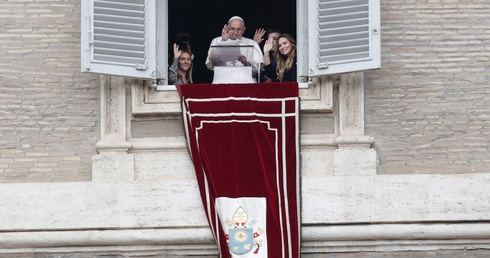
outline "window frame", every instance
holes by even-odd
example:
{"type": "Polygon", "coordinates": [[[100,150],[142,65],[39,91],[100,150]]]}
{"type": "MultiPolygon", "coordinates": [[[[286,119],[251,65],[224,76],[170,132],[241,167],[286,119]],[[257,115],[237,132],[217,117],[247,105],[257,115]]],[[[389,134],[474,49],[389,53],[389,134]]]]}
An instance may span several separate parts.
{"type": "MultiPolygon", "coordinates": [[[[140,71],[132,67],[93,63],[93,30],[94,2],[104,0],[82,0],[82,34],[81,38],[82,58],[82,72],[86,72],[154,80],[158,85],[160,89],[173,89],[168,84],[168,38],[168,0],[144,0],[146,13],[145,36],[147,51],[148,70],[140,71]]],[[[296,0],[297,48],[303,51],[298,51],[297,65],[298,73],[298,82],[302,84],[312,83],[312,78],[335,74],[380,68],[381,59],[380,14],[380,0],[369,0],[369,39],[370,59],[356,62],[330,65],[326,67],[318,66],[320,46],[316,40],[319,36],[319,5],[321,0],[296,0]]],[[[124,3],[129,0],[119,0],[124,3]]]]}

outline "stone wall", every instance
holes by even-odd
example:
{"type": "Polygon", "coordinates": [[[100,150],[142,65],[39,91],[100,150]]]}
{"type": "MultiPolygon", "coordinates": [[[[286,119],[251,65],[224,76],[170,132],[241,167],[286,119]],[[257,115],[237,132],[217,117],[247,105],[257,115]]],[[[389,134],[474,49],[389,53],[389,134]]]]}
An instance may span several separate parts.
{"type": "Polygon", "coordinates": [[[490,132],[490,97],[489,93],[490,71],[490,3],[484,0],[460,1],[395,0],[382,2],[382,69],[366,72],[365,94],[366,116],[366,132],[376,139],[375,146],[379,160],[378,174],[455,173],[488,173],[490,162],[489,138],[490,132]]]}
{"type": "Polygon", "coordinates": [[[86,181],[91,179],[91,156],[95,154],[95,144],[99,137],[99,125],[98,76],[80,73],[80,1],[2,1],[0,8],[0,146],[0,182],[40,182],[63,181],[86,181]]]}

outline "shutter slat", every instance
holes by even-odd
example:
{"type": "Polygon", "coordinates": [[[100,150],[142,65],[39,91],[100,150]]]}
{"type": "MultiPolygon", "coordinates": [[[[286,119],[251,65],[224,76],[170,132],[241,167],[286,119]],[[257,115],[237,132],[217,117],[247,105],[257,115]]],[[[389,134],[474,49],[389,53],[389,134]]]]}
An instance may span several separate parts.
{"type": "Polygon", "coordinates": [[[124,17],[134,17],[138,18],[144,17],[145,13],[144,14],[144,10],[130,10],[113,8],[99,7],[95,7],[94,10],[94,14],[99,15],[97,14],[106,15],[110,15],[124,17]]]}
{"type": "Polygon", "coordinates": [[[131,38],[144,39],[144,31],[133,31],[116,29],[100,28],[96,28],[94,29],[95,35],[107,35],[122,36],[131,38]]]}
{"type": "Polygon", "coordinates": [[[122,57],[110,55],[104,55],[96,54],[94,55],[97,59],[106,61],[108,65],[109,64],[119,65],[122,63],[129,63],[140,64],[144,64],[145,60],[136,58],[122,57]]]}
{"type": "Polygon", "coordinates": [[[144,49],[141,45],[133,44],[126,44],[114,42],[110,42],[100,41],[99,43],[99,47],[104,48],[111,48],[120,50],[133,51],[143,52],[144,54],[144,49]]]}
{"type": "Polygon", "coordinates": [[[369,13],[365,12],[353,12],[355,13],[340,14],[330,15],[320,16],[319,19],[319,23],[321,24],[330,23],[335,24],[335,22],[346,22],[350,20],[355,20],[360,19],[367,20],[369,16],[369,13]]]}
{"type": "Polygon", "coordinates": [[[124,42],[126,44],[132,44],[136,45],[143,46],[144,42],[144,39],[140,38],[130,38],[121,36],[113,35],[100,35],[96,34],[95,36],[95,40],[99,43],[106,42],[120,43],[124,42]]]}
{"type": "Polygon", "coordinates": [[[366,5],[362,6],[360,6],[341,8],[329,8],[325,10],[322,10],[319,12],[320,16],[335,16],[349,14],[361,13],[365,13],[369,11],[369,7],[366,5]]]}
{"type": "Polygon", "coordinates": [[[355,26],[367,26],[365,25],[369,22],[368,17],[364,17],[366,18],[352,19],[348,20],[332,21],[325,23],[320,22],[320,30],[328,29],[328,25],[333,26],[336,28],[350,27],[355,26]]]}
{"type": "Polygon", "coordinates": [[[342,27],[337,27],[326,29],[321,30],[320,33],[320,38],[324,37],[325,36],[339,35],[344,34],[352,34],[354,38],[356,36],[361,35],[361,33],[368,33],[369,27],[366,25],[362,26],[342,27]]]}
{"type": "Polygon", "coordinates": [[[330,49],[322,50],[320,53],[323,55],[346,55],[352,53],[368,53],[369,49],[369,45],[358,45],[356,46],[345,47],[330,49]]]}
{"type": "Polygon", "coordinates": [[[106,29],[110,30],[112,29],[124,31],[144,32],[144,24],[125,24],[110,22],[102,22],[99,21],[95,22],[94,27],[96,30],[99,29],[106,29]]]}
{"type": "Polygon", "coordinates": [[[100,22],[104,21],[121,23],[126,24],[145,24],[144,17],[135,17],[119,16],[104,14],[95,14],[94,16],[96,21],[100,21],[100,22]]]}
{"type": "Polygon", "coordinates": [[[339,8],[350,6],[356,6],[365,5],[367,1],[363,0],[352,0],[348,1],[342,0],[327,0],[319,3],[320,9],[325,9],[325,7],[327,4],[329,8],[339,8]]]}
{"type": "Polygon", "coordinates": [[[96,1],[94,6],[97,8],[108,8],[113,9],[132,10],[136,10],[143,11],[144,9],[144,0],[130,1],[122,1],[118,0],[120,1],[96,1]]]}
{"type": "Polygon", "coordinates": [[[122,58],[127,57],[130,59],[135,58],[139,58],[143,59],[144,57],[144,52],[140,51],[133,51],[126,49],[121,49],[107,48],[99,47],[94,49],[95,54],[105,55],[109,55],[118,56],[122,58]]]}
{"type": "Polygon", "coordinates": [[[368,39],[369,38],[369,34],[363,31],[364,32],[350,33],[338,34],[334,35],[330,35],[322,36],[323,39],[322,42],[334,42],[350,40],[355,39],[364,38],[368,39]]]}
{"type": "Polygon", "coordinates": [[[353,53],[338,55],[333,55],[329,56],[328,60],[324,60],[322,61],[336,62],[348,59],[352,61],[353,62],[362,61],[366,59],[366,55],[369,55],[369,53],[366,53],[361,52],[357,53],[353,53]]]}
{"type": "Polygon", "coordinates": [[[336,49],[346,47],[356,46],[367,45],[369,44],[369,39],[367,38],[363,39],[348,40],[340,41],[325,43],[322,46],[322,48],[331,49],[336,49]]]}

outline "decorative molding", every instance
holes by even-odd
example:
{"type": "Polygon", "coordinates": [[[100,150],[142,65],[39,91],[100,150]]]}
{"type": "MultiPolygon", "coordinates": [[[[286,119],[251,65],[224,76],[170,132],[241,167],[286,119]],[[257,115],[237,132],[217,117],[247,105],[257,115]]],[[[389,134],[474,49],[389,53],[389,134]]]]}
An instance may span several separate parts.
{"type": "Polygon", "coordinates": [[[340,148],[347,148],[351,147],[362,148],[370,148],[374,143],[374,138],[366,135],[362,135],[358,136],[339,136],[335,138],[335,144],[340,148]]]}
{"type": "Polygon", "coordinates": [[[157,88],[152,86],[152,82],[146,81],[138,80],[134,85],[131,90],[132,110],[132,114],[136,116],[139,115],[170,114],[174,115],[177,114],[181,114],[182,110],[180,102],[180,98],[178,92],[175,90],[157,90],[157,88]]]}
{"type": "MultiPolygon", "coordinates": [[[[174,86],[162,86],[154,87],[150,82],[142,81],[136,81],[132,88],[132,111],[133,115],[169,114],[180,114],[182,111],[180,103],[180,98],[174,86]]],[[[324,77],[322,78],[315,78],[309,83],[307,87],[302,87],[299,89],[299,93],[301,101],[300,107],[302,111],[327,112],[332,112],[333,106],[333,89],[334,77],[324,77]]]]}
{"type": "MultiPolygon", "coordinates": [[[[34,249],[39,253],[61,253],[108,252],[132,256],[165,254],[165,258],[177,255],[189,256],[200,255],[219,255],[210,231],[206,226],[198,228],[167,228],[145,229],[138,228],[126,229],[34,231],[28,232],[0,232],[0,253],[30,253],[34,249]]],[[[301,254],[317,253],[377,251],[381,252],[410,250],[415,251],[422,251],[444,249],[471,249],[490,248],[490,223],[480,223],[451,222],[447,223],[419,224],[334,225],[303,225],[301,254]]]]}
{"type": "Polygon", "coordinates": [[[340,75],[339,98],[339,135],[342,136],[359,135],[357,136],[364,135],[364,91],[363,72],[354,72],[340,75]]]}
{"type": "Polygon", "coordinates": [[[302,227],[302,253],[356,252],[376,251],[380,252],[393,251],[421,251],[447,249],[471,249],[490,248],[490,239],[487,238],[490,234],[490,223],[446,222],[440,223],[408,223],[404,224],[396,223],[391,224],[343,225],[325,225],[321,226],[315,225],[307,225],[302,227]]]}
{"type": "MultiPolygon", "coordinates": [[[[0,198],[2,202],[0,232],[0,253],[29,253],[34,251],[48,253],[79,252],[112,252],[131,255],[136,254],[155,253],[169,255],[216,255],[216,250],[203,210],[196,181],[192,178],[192,173],[188,173],[188,178],[167,178],[155,181],[149,177],[141,181],[112,181],[0,184],[0,198]]],[[[488,201],[490,178],[489,174],[453,175],[342,176],[327,176],[311,170],[325,167],[314,168],[310,166],[302,172],[302,211],[302,253],[421,250],[490,248],[490,221],[490,205],[488,201]]],[[[190,167],[188,153],[179,152],[165,162],[174,167],[182,166],[184,157],[190,167]]],[[[140,161],[149,164],[169,155],[142,155],[146,158],[140,161]]],[[[121,155],[117,153],[106,153],[103,155],[121,155]]],[[[165,170],[170,174],[173,170],[169,168],[165,170]]],[[[155,174],[162,173],[156,169],[155,174]]],[[[138,166],[135,158],[134,166],[138,166]]]]}
{"type": "Polygon", "coordinates": [[[300,102],[300,108],[302,112],[308,111],[317,112],[333,112],[334,103],[333,101],[334,79],[336,77],[329,76],[327,77],[323,77],[313,78],[311,82],[308,84],[308,88],[299,88],[300,102]]]}
{"type": "Polygon", "coordinates": [[[127,104],[126,91],[132,88],[133,82],[131,79],[114,76],[101,76],[100,95],[101,114],[100,117],[100,129],[101,139],[96,145],[97,152],[113,151],[120,152],[127,152],[131,145],[131,143],[127,141],[127,104]]]}

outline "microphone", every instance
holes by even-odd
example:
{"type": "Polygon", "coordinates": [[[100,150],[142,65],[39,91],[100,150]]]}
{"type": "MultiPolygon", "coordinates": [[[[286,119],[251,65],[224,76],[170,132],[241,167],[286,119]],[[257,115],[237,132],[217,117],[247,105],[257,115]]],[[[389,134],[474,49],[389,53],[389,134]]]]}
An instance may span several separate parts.
{"type": "Polygon", "coordinates": [[[237,40],[237,38],[230,36],[228,37],[233,40],[237,40]]]}

